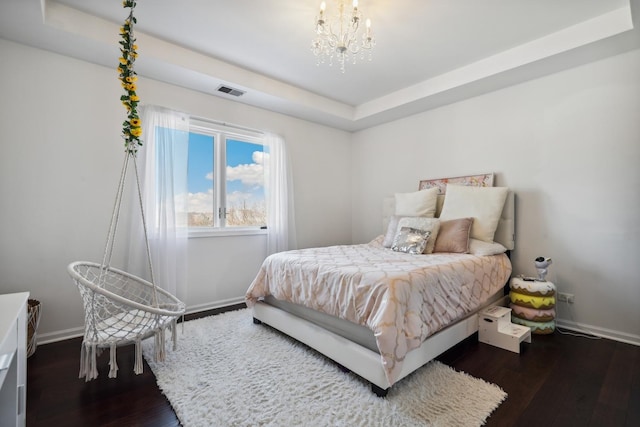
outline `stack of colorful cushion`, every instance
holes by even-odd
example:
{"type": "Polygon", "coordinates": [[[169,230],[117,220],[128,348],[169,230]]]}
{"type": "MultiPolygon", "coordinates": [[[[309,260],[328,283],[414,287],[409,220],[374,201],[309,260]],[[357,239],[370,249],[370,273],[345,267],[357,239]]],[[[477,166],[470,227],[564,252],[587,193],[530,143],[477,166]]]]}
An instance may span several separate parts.
{"type": "Polygon", "coordinates": [[[510,293],[512,322],[518,324],[530,327],[533,334],[549,334],[555,331],[555,319],[556,289],[554,283],[537,281],[532,279],[526,280],[524,278],[514,277],[511,281],[510,286],[511,290],[510,293]]]}

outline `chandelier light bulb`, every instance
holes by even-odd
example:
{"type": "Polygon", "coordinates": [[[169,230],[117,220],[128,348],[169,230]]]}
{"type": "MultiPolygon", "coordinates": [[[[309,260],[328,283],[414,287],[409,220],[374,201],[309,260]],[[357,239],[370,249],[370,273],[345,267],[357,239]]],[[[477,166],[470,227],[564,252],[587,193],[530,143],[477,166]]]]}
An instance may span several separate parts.
{"type": "Polygon", "coordinates": [[[352,12],[346,9],[347,0],[335,0],[335,8],[328,9],[325,1],[321,2],[315,26],[316,38],[312,41],[311,50],[317,58],[317,64],[328,62],[331,67],[335,59],[340,66],[341,71],[345,73],[345,63],[350,60],[355,64],[358,54],[362,60],[365,56],[365,51],[369,52],[369,60],[371,60],[371,51],[375,44],[375,40],[372,33],[370,18],[365,20],[365,29],[361,31],[360,24],[362,17],[358,0],[352,0],[352,12]]]}

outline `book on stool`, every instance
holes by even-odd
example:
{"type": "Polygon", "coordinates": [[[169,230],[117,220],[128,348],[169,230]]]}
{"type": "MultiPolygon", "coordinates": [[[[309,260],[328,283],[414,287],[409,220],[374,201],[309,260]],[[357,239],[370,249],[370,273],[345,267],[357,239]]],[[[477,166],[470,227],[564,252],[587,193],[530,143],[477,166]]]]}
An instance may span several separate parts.
{"type": "Polygon", "coordinates": [[[520,343],[524,341],[531,344],[531,329],[528,327],[511,323],[511,309],[506,307],[498,306],[494,306],[481,311],[479,319],[479,341],[488,344],[511,351],[516,353],[520,353],[520,343]]]}

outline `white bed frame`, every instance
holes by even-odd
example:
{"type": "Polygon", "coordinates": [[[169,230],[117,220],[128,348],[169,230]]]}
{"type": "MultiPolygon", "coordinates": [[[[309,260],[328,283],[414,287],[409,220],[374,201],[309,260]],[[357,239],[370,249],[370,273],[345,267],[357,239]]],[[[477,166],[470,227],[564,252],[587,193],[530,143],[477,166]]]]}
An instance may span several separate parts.
{"type": "MultiPolygon", "coordinates": [[[[264,323],[307,345],[370,382],[373,390],[378,396],[385,396],[391,385],[388,381],[383,368],[380,354],[302,318],[281,309],[259,301],[253,308],[254,323],[264,323]]],[[[478,311],[492,305],[503,305],[505,300],[504,295],[498,293],[494,298],[474,312],[456,323],[449,326],[426,339],[421,346],[407,353],[398,381],[424,365],[442,353],[478,331],[478,311]]],[[[514,194],[510,192],[494,239],[511,251],[514,247],[514,194]]],[[[393,204],[385,199],[384,214],[386,220],[389,212],[393,213],[393,204]]]]}

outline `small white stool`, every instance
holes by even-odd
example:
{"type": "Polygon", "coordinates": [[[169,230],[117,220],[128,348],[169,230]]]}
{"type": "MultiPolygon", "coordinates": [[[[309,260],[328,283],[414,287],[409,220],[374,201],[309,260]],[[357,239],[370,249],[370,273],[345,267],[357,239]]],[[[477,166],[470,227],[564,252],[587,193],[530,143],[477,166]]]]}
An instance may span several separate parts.
{"type": "Polygon", "coordinates": [[[531,329],[528,327],[511,323],[511,309],[506,307],[498,306],[494,306],[486,309],[481,312],[479,318],[479,341],[488,344],[520,354],[520,343],[524,341],[531,344],[531,329]]]}

